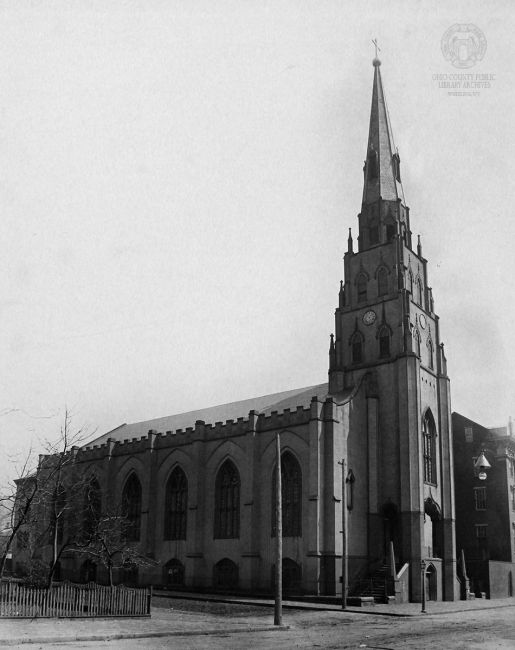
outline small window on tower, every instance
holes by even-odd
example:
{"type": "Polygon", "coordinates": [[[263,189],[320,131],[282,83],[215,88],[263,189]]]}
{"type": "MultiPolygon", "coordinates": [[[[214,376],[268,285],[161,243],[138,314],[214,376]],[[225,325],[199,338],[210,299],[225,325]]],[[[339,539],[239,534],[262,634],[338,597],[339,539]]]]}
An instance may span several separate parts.
{"type": "Polygon", "coordinates": [[[352,364],[360,364],[363,360],[363,340],[361,334],[357,331],[353,336],[351,340],[351,344],[352,364]]]}
{"type": "Polygon", "coordinates": [[[418,305],[422,306],[423,302],[422,297],[423,297],[422,288],[422,284],[420,278],[417,278],[416,284],[417,286],[417,301],[418,305]]]}
{"type": "Polygon", "coordinates": [[[421,348],[421,344],[419,331],[415,328],[414,335],[415,352],[420,358],[421,348]]]}
{"type": "Polygon", "coordinates": [[[385,358],[390,356],[390,333],[387,327],[383,327],[380,331],[379,336],[379,354],[380,358],[385,358]]]}
{"type": "Polygon", "coordinates": [[[365,302],[367,299],[367,279],[365,275],[361,274],[358,279],[357,284],[357,294],[358,302],[365,302]]]}
{"type": "Polygon", "coordinates": [[[396,230],[395,224],[387,224],[386,227],[386,233],[387,241],[390,241],[395,238],[396,230]]]}
{"type": "Polygon", "coordinates": [[[377,225],[373,225],[369,227],[369,241],[370,245],[374,245],[378,243],[379,243],[379,230],[377,225]]]}
{"type": "Polygon", "coordinates": [[[367,163],[368,179],[374,179],[378,177],[378,158],[377,153],[372,147],[368,153],[367,159],[367,163]]]}
{"type": "Polygon", "coordinates": [[[388,294],[388,276],[387,272],[385,268],[381,268],[378,272],[377,276],[378,284],[378,295],[381,296],[388,294]]]}
{"type": "Polygon", "coordinates": [[[428,354],[428,366],[430,369],[434,369],[434,353],[433,344],[430,338],[427,342],[428,354]]]}

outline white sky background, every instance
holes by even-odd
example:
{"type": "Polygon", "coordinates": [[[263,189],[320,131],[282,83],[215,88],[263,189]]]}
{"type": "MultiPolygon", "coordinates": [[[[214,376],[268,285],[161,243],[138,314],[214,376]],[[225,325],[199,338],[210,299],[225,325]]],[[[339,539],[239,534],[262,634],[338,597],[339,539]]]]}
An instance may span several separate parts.
{"type": "MultiPolygon", "coordinates": [[[[26,449],[32,439],[56,435],[66,404],[74,414],[74,425],[101,434],[122,423],[152,418],[325,381],[348,226],[357,233],[372,87],[373,37],[380,41],[383,77],[414,235],[421,233],[451,378],[452,408],[486,425],[504,424],[515,411],[514,284],[515,215],[513,170],[515,97],[515,7],[509,2],[412,2],[273,1],[0,2],[0,310],[3,334],[0,338],[0,455],[26,449]],[[439,46],[443,33],[454,23],[476,23],[489,43],[483,62],[462,72],[444,60],[439,46]],[[434,74],[459,72],[495,74],[495,81],[477,97],[451,97],[432,80],[434,74]]],[[[0,469],[9,472],[4,456],[0,469]]]]}

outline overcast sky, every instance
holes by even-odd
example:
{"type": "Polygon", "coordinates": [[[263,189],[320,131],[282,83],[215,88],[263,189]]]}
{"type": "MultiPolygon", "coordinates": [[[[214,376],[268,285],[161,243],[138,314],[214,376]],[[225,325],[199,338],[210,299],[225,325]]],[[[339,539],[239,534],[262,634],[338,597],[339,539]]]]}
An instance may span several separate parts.
{"type": "Polygon", "coordinates": [[[74,415],[74,424],[99,435],[121,424],[323,382],[327,376],[329,335],[333,328],[348,228],[357,230],[373,77],[371,38],[378,37],[384,84],[414,234],[420,233],[451,375],[452,408],[488,426],[504,424],[515,411],[514,280],[515,225],[513,159],[515,148],[515,9],[511,2],[352,2],[319,0],[46,2],[0,1],[0,311],[1,315],[0,440],[2,456],[26,449],[31,439],[55,435],[66,404],[74,415]],[[483,60],[465,71],[453,67],[442,55],[441,38],[455,23],[477,25],[488,45],[483,60]],[[459,72],[494,76],[477,96],[451,96],[434,78],[459,72]]]}

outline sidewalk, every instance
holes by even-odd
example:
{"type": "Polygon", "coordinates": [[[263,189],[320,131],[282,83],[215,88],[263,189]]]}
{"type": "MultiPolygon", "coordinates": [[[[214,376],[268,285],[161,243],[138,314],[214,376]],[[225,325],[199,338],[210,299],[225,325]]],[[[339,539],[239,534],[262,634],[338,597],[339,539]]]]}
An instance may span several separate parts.
{"type": "MultiPolygon", "coordinates": [[[[273,600],[191,593],[157,591],[154,596],[169,599],[171,608],[153,607],[151,618],[79,619],[1,619],[0,624],[0,646],[7,646],[36,643],[40,644],[81,641],[98,641],[179,636],[200,636],[214,634],[231,634],[272,631],[280,632],[289,629],[287,625],[279,627],[273,626],[273,600]],[[222,602],[258,606],[269,609],[271,616],[241,615],[226,617],[208,613],[173,610],[173,597],[203,601],[222,602]]],[[[414,603],[382,605],[378,604],[367,607],[349,607],[341,616],[359,618],[368,616],[423,617],[506,607],[515,607],[515,598],[508,599],[443,602],[427,602],[427,614],[421,614],[421,604],[414,603]]],[[[288,610],[330,612],[341,611],[341,605],[300,601],[284,601],[286,623],[288,610]]]]}
{"type": "Polygon", "coordinates": [[[279,632],[289,628],[285,626],[278,627],[273,625],[273,613],[268,617],[240,617],[228,619],[211,614],[164,610],[160,608],[152,608],[152,618],[42,619],[1,619],[0,624],[0,646],[4,646],[82,641],[103,641],[119,639],[131,639],[159,637],[203,635],[226,633],[232,634],[275,630],[279,632]]]}
{"type": "MultiPolygon", "coordinates": [[[[426,601],[426,615],[431,614],[439,615],[488,609],[494,609],[502,607],[515,607],[515,598],[507,598],[503,599],[475,599],[467,601],[426,601]]],[[[273,608],[275,600],[264,598],[257,598],[242,596],[232,596],[205,594],[190,592],[178,592],[154,590],[154,596],[173,599],[178,598],[205,601],[233,603],[273,608]]],[[[345,611],[354,614],[366,614],[407,617],[422,616],[420,603],[384,604],[376,604],[360,607],[348,606],[345,611]]],[[[283,609],[301,609],[319,611],[342,611],[341,602],[335,597],[333,603],[323,602],[316,602],[316,597],[309,599],[295,600],[283,599],[283,609]]]]}

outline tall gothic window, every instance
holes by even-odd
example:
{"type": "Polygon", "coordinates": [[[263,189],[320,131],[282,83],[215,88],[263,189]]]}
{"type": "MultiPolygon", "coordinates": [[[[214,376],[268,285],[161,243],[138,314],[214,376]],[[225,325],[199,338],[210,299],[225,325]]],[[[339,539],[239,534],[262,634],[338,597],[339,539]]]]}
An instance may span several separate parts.
{"type": "Polygon", "coordinates": [[[372,245],[379,243],[379,228],[377,224],[372,224],[369,228],[369,244],[372,245]]]}
{"type": "Polygon", "coordinates": [[[424,478],[424,482],[436,485],[436,469],[435,446],[435,439],[436,435],[434,422],[431,414],[428,410],[424,417],[422,426],[423,448],[424,478]]]}
{"type": "Polygon", "coordinates": [[[357,282],[357,292],[358,302],[365,302],[367,299],[367,278],[363,273],[359,275],[357,282]]]}
{"type": "Polygon", "coordinates": [[[188,487],[186,476],[180,467],[176,467],[171,474],[166,486],[165,505],[164,536],[164,540],[182,540],[186,539],[187,514],[188,487]]]}
{"type": "Polygon", "coordinates": [[[393,240],[396,234],[396,227],[394,223],[387,223],[386,226],[386,235],[387,241],[389,241],[393,240]]]}
{"type": "Polygon", "coordinates": [[[388,274],[386,268],[380,268],[377,275],[378,287],[378,295],[381,296],[388,294],[388,274]]]}
{"type": "MultiPolygon", "coordinates": [[[[282,519],[282,537],[294,537],[301,536],[302,532],[302,474],[300,466],[296,458],[289,452],[285,452],[281,457],[281,485],[282,519]]],[[[275,508],[277,489],[276,471],[274,470],[272,482],[272,536],[276,536],[276,521],[275,508]]]]}
{"type": "Polygon", "coordinates": [[[222,466],[217,474],[215,488],[215,521],[214,538],[222,539],[239,538],[240,510],[240,478],[238,470],[229,459],[222,466]]]}
{"type": "Polygon", "coordinates": [[[84,494],[83,511],[83,534],[86,539],[90,539],[94,534],[98,524],[101,514],[101,492],[99,483],[95,477],[89,477],[84,494]]]}
{"type": "Polygon", "coordinates": [[[140,541],[142,494],[141,484],[135,473],[132,473],[125,484],[122,495],[122,505],[125,518],[125,534],[127,541],[140,541]]]}
{"type": "Polygon", "coordinates": [[[363,337],[359,332],[355,332],[351,339],[351,349],[352,363],[355,364],[362,363],[363,359],[363,337]]]}
{"type": "Polygon", "coordinates": [[[379,331],[378,337],[379,343],[379,354],[380,358],[386,358],[390,356],[390,332],[387,326],[383,326],[379,331]]]}
{"type": "Polygon", "coordinates": [[[413,299],[413,275],[410,269],[408,276],[408,288],[413,299]]]}

